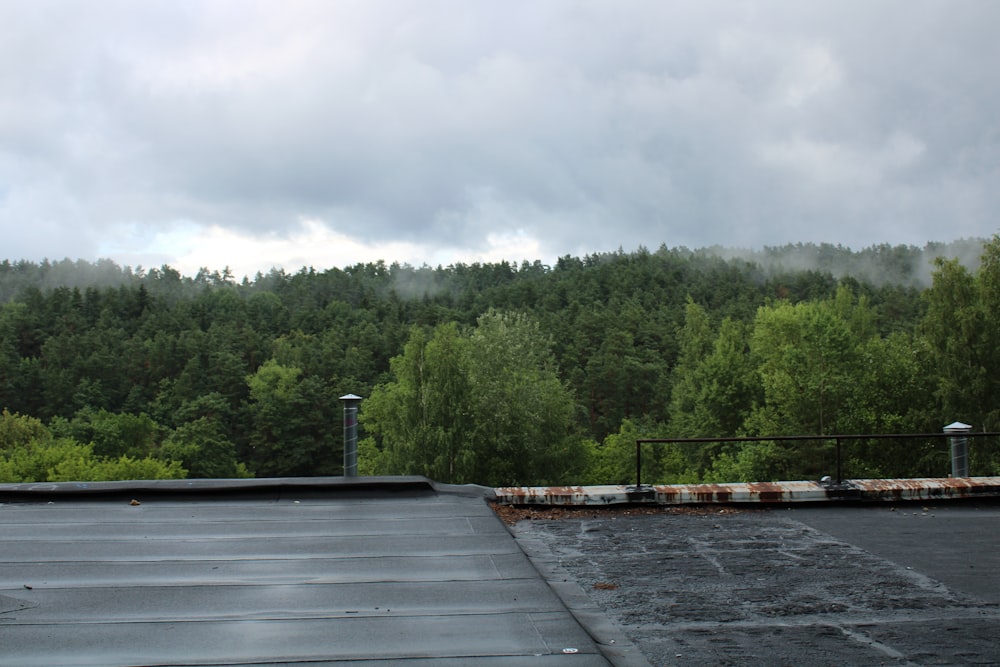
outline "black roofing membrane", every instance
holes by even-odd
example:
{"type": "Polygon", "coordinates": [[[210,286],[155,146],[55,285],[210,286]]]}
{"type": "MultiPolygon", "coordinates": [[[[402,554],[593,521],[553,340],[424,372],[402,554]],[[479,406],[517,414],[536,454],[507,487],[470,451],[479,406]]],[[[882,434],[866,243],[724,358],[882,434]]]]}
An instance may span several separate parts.
{"type": "Polygon", "coordinates": [[[262,485],[256,498],[252,487],[240,487],[238,495],[116,488],[111,494],[73,493],[0,495],[0,664],[21,666],[327,664],[368,661],[384,664],[608,665],[608,660],[538,573],[481,495],[415,488],[380,493],[369,487],[362,493],[278,490],[262,485]]]}

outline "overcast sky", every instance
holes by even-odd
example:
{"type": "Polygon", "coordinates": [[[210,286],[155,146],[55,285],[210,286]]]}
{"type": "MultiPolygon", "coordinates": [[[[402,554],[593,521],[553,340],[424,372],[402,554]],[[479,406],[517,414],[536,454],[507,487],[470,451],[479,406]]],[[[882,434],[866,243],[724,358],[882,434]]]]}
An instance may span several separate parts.
{"type": "Polygon", "coordinates": [[[358,0],[194,0],[0,0],[0,259],[107,258],[128,266],[169,264],[187,274],[230,266],[238,277],[274,267],[327,269],[380,259],[418,264],[555,258],[618,249],[719,245],[756,248],[793,242],[833,242],[859,249],[877,243],[921,245],[1000,232],[1000,1],[818,1],[358,0]]]}

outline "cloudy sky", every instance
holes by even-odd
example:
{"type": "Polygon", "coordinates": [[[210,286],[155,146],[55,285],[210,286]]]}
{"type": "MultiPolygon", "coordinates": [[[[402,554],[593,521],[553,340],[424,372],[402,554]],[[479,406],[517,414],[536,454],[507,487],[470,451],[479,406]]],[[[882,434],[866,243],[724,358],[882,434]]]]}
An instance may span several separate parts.
{"type": "Polygon", "coordinates": [[[989,0],[756,1],[588,0],[165,0],[0,0],[0,259],[109,258],[128,266],[169,264],[187,274],[230,266],[239,277],[275,266],[328,268],[381,259],[420,264],[554,258],[644,245],[757,247],[795,242],[833,242],[859,249],[875,243],[918,244],[1000,232],[1000,39],[1000,2],[989,0]]]}

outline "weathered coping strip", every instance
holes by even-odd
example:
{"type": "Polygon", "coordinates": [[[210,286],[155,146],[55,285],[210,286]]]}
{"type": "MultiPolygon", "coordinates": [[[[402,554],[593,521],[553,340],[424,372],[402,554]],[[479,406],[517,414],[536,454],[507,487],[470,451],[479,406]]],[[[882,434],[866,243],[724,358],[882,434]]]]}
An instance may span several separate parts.
{"type": "Polygon", "coordinates": [[[505,487],[495,489],[497,503],[513,505],[579,505],[651,504],[666,505],[695,504],[827,502],[836,501],[893,501],[1000,497],[1000,477],[973,477],[965,478],[876,479],[846,480],[840,484],[809,481],[788,481],[764,483],[740,483],[631,486],[610,485],[600,486],[505,487]]]}
{"type": "Polygon", "coordinates": [[[265,494],[277,494],[291,492],[332,494],[434,493],[473,496],[492,500],[494,493],[492,488],[472,484],[456,485],[439,483],[422,476],[391,476],[347,477],[336,476],[332,477],[305,477],[226,479],[141,480],[97,482],[37,482],[0,484],[0,502],[21,500],[26,501],[55,497],[100,497],[148,494],[168,496],[201,495],[243,495],[255,497],[265,494]]]}

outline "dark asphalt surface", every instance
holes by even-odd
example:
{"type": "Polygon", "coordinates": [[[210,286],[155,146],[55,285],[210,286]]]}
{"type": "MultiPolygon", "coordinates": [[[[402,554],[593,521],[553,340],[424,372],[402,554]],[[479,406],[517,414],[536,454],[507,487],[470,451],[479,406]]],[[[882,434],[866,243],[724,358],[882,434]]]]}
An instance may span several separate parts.
{"type": "Polygon", "coordinates": [[[1000,665],[1000,504],[947,501],[940,503],[863,506],[800,506],[765,509],[708,509],[651,515],[600,514],[582,511],[570,518],[518,522],[511,530],[551,581],[573,583],[623,631],[653,665],[1000,665]]]}

